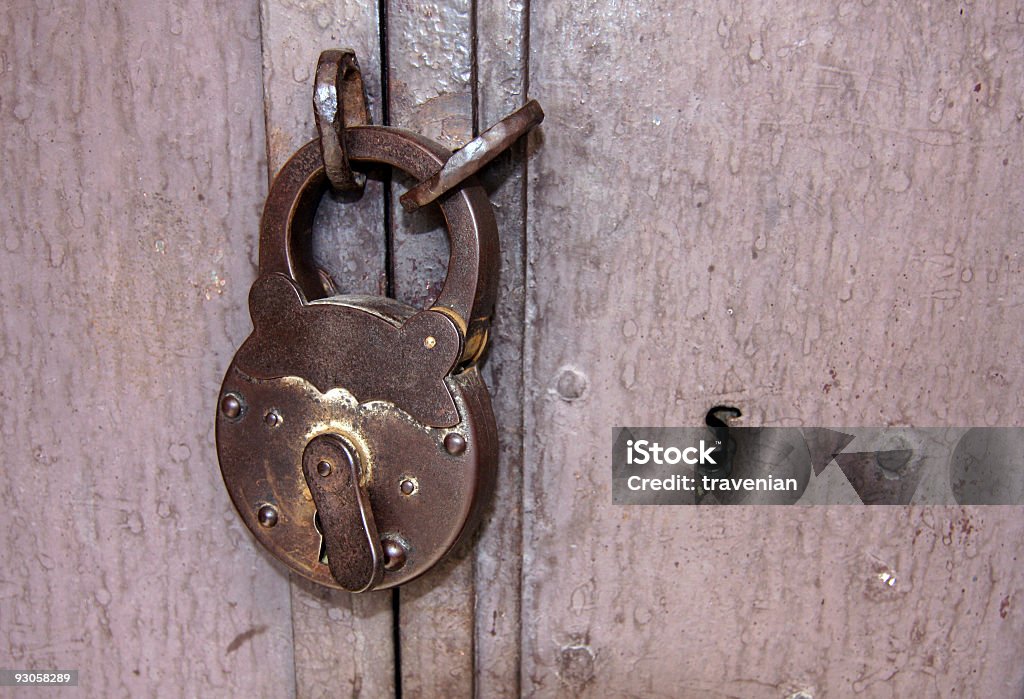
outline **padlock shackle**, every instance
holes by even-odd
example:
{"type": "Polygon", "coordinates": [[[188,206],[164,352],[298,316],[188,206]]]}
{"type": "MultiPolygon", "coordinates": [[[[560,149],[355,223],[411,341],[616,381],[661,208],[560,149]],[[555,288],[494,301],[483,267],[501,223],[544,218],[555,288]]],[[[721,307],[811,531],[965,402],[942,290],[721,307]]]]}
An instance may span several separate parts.
{"type": "MultiPolygon", "coordinates": [[[[473,177],[438,201],[445,220],[450,246],[447,274],[440,292],[431,307],[451,317],[465,339],[463,359],[472,359],[483,341],[494,306],[499,258],[498,234],[493,209],[483,187],[473,177]]],[[[301,147],[283,166],[272,183],[262,216],[259,255],[260,276],[277,272],[286,274],[296,281],[309,300],[322,297],[325,292],[317,271],[304,266],[298,242],[309,238],[320,199],[329,187],[318,140],[313,140],[301,147]]],[[[442,145],[413,132],[395,127],[362,126],[346,129],[345,134],[349,160],[356,163],[385,164],[405,172],[418,181],[428,178],[446,162],[451,152],[442,145]]]]}

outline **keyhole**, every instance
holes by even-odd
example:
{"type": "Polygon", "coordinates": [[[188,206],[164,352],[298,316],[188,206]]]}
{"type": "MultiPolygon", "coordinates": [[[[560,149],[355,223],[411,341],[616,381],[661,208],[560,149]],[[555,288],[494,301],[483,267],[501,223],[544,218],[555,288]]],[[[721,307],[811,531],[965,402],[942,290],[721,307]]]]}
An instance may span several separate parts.
{"type": "Polygon", "coordinates": [[[315,511],[313,520],[315,529],[320,535],[320,540],[318,557],[318,561],[323,564],[328,564],[328,559],[323,535],[322,526],[318,511],[315,511]]]}

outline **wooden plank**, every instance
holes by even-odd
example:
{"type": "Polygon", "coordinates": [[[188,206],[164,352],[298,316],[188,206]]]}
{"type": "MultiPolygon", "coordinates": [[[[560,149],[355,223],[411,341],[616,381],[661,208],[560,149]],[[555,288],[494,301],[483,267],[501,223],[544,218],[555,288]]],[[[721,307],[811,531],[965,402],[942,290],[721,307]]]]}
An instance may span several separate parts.
{"type": "MultiPolygon", "coordinates": [[[[520,697],[520,644],[522,551],[523,391],[523,353],[525,298],[525,193],[526,155],[523,143],[489,165],[481,178],[494,206],[499,228],[501,260],[499,291],[491,333],[491,348],[482,372],[490,390],[499,432],[499,465],[492,509],[485,515],[475,549],[475,696],[480,697],[520,697]]],[[[478,130],[489,127],[526,102],[528,3],[476,3],[475,45],[478,130]]]]}
{"type": "MultiPolygon", "coordinates": [[[[362,69],[375,123],[381,123],[379,24],[376,3],[365,0],[342,0],[316,5],[263,0],[261,10],[264,53],[264,84],[270,170],[274,173],[297,148],[316,135],[311,104],[312,81],[319,52],[325,48],[354,47],[362,69]]],[[[297,695],[302,697],[353,696],[379,697],[395,695],[392,593],[388,591],[359,595],[309,585],[296,577],[291,586],[297,695]]],[[[328,195],[320,206],[313,234],[313,254],[317,265],[329,272],[341,292],[380,294],[386,293],[386,245],[382,183],[369,180],[364,196],[358,203],[343,203],[328,195]]]]}
{"type": "Polygon", "coordinates": [[[0,537],[0,664],[8,668],[79,669],[80,691],[89,696],[144,696],[173,693],[196,696],[292,696],[288,580],[270,567],[234,512],[216,466],[213,427],[218,386],[235,348],[249,331],[245,303],[260,205],[266,190],[260,86],[260,34],[256,6],[220,9],[201,3],[82,3],[42,8],[19,0],[0,9],[0,113],[5,135],[0,141],[0,299],[0,440],[3,456],[0,491],[6,513],[0,537]]]}
{"type": "Polygon", "coordinates": [[[1021,696],[1024,575],[1014,557],[1024,526],[1018,508],[627,508],[611,506],[609,460],[611,427],[618,425],[700,424],[712,404],[735,403],[754,425],[1022,424],[1024,370],[1018,352],[1023,317],[1019,222],[1024,210],[1019,102],[1011,98],[1024,86],[1020,25],[1009,3],[937,7],[921,2],[792,4],[710,2],[699,7],[591,2],[583,22],[579,3],[557,0],[531,5],[530,88],[549,114],[529,179],[526,438],[522,692],[532,696],[1021,696]],[[879,581],[880,570],[897,575],[895,586],[879,581]]]}
{"type": "MultiPolygon", "coordinates": [[[[456,149],[473,137],[471,0],[448,0],[426,4],[395,0],[387,3],[389,111],[391,125],[406,127],[456,149]]],[[[473,688],[474,577],[472,548],[465,546],[424,576],[400,589],[401,693],[411,696],[469,696],[473,688]]],[[[394,296],[415,306],[426,306],[440,291],[449,250],[439,214],[434,206],[408,216],[398,203],[398,195],[415,182],[396,173],[392,198],[392,280],[394,296]]]]}

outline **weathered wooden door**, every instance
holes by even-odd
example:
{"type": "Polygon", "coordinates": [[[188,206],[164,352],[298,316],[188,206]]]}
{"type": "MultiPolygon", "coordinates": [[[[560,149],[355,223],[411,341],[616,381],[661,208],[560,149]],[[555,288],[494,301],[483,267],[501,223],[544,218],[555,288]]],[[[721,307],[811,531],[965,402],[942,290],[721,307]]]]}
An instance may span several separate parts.
{"type": "MultiPolygon", "coordinates": [[[[266,1],[242,3],[11,3],[0,12],[0,240],[0,491],[6,515],[0,541],[0,668],[78,669],[84,696],[642,696],[647,697],[1024,696],[1024,570],[1018,560],[1024,522],[1019,508],[887,507],[624,507],[611,504],[610,449],[614,425],[700,425],[712,405],[736,405],[751,425],[1022,425],[1024,408],[1020,337],[1024,316],[1024,11],[1014,3],[681,2],[266,1]],[[233,512],[216,466],[212,420],[220,377],[249,326],[245,295],[255,271],[257,225],[268,177],[313,134],[310,83],[319,50],[339,45],[357,49],[377,122],[409,127],[456,148],[531,96],[548,112],[541,131],[492,166],[484,179],[497,210],[502,250],[500,300],[486,368],[502,438],[497,495],[475,540],[433,573],[399,591],[355,596],[318,589],[292,578],[257,547],[233,512]],[[894,571],[899,582],[878,587],[878,565],[894,571]]],[[[436,218],[405,215],[397,204],[401,182],[372,184],[358,205],[325,200],[318,215],[315,254],[345,290],[388,293],[417,304],[437,293],[447,252],[436,218]]]]}

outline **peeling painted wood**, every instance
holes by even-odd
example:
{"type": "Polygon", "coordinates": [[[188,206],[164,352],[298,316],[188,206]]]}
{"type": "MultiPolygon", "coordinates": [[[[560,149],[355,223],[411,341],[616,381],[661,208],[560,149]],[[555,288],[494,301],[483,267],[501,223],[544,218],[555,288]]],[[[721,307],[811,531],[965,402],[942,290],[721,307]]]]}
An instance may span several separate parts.
{"type": "MultiPolygon", "coordinates": [[[[265,0],[261,3],[264,56],[264,84],[269,157],[272,175],[303,143],[317,136],[310,99],[317,58],[323,49],[338,47],[354,48],[362,70],[375,123],[381,123],[380,46],[376,3],[354,0],[325,3],[293,3],[265,0]]],[[[357,696],[379,697],[395,695],[392,593],[388,591],[359,595],[321,588],[294,577],[291,586],[291,597],[296,691],[299,697],[357,696]]],[[[340,292],[379,294],[386,293],[386,242],[384,222],[384,195],[381,182],[369,180],[362,200],[347,204],[328,195],[320,206],[313,232],[312,253],[316,265],[328,272],[340,292]]]]}
{"type": "Polygon", "coordinates": [[[1024,525],[1018,508],[625,508],[611,506],[608,440],[614,425],[700,424],[712,404],[737,404],[752,425],[1021,424],[1024,419],[1019,333],[1024,317],[1020,223],[1024,209],[1021,104],[1024,33],[1013,4],[949,5],[828,2],[814,6],[716,2],[695,8],[669,3],[554,2],[531,4],[530,92],[546,107],[543,142],[531,161],[526,361],[525,512],[522,690],[534,696],[788,696],[802,689],[813,695],[1022,695],[1022,571],[1015,557],[1024,525]],[[882,584],[879,570],[896,575],[896,585],[882,584]]]}
{"type": "Polygon", "coordinates": [[[292,662],[288,580],[268,563],[234,513],[217,468],[212,421],[221,374],[249,327],[244,307],[260,205],[266,189],[260,86],[260,35],[256,5],[229,10],[200,3],[150,4],[85,3],[44,8],[17,1],[0,9],[0,120],[4,125],[0,156],[0,442],[3,454],[0,491],[6,510],[0,540],[0,666],[22,668],[79,670],[80,691],[89,696],[209,695],[230,696],[292,696],[292,662]]]}

